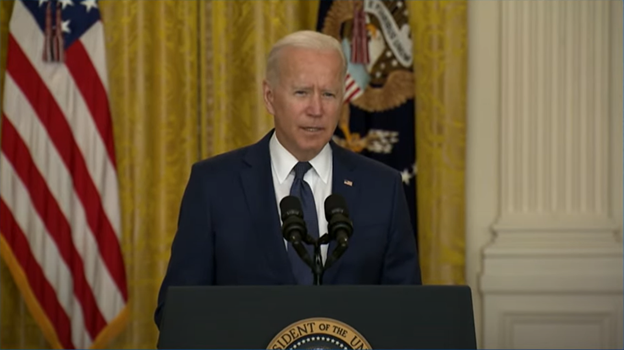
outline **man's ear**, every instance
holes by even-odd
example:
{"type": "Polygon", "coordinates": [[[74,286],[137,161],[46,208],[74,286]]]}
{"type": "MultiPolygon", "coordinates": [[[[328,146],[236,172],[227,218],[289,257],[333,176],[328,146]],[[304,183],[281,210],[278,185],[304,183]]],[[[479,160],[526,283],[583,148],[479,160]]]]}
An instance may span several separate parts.
{"type": "Polygon", "coordinates": [[[274,115],[274,109],[273,105],[274,101],[274,94],[271,86],[269,82],[265,79],[263,82],[263,97],[266,109],[272,115],[274,115]]]}

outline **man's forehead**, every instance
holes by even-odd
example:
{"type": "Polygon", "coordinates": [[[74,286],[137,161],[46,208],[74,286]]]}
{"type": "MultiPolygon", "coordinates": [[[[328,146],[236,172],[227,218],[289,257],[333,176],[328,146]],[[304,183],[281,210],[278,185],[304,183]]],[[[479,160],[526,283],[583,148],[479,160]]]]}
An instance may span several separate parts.
{"type": "MultiPolygon", "coordinates": [[[[320,68],[326,69],[335,68],[339,70],[341,63],[339,58],[332,60],[335,64],[324,60],[320,61],[317,54],[322,52],[316,50],[308,50],[308,52],[301,51],[297,53],[285,53],[280,59],[278,66],[278,70],[291,71],[295,71],[299,74],[304,74],[309,71],[317,70],[320,68]]],[[[324,56],[331,52],[327,50],[321,53],[324,56]]]]}
{"type": "Polygon", "coordinates": [[[285,72],[284,76],[286,76],[288,85],[293,86],[298,86],[302,87],[311,86],[331,87],[340,85],[341,83],[340,76],[329,71],[323,72],[307,69],[301,69],[299,70],[293,70],[285,72]]]}
{"type": "Polygon", "coordinates": [[[279,51],[276,72],[283,86],[288,88],[299,87],[309,87],[316,86],[325,89],[340,89],[343,82],[341,79],[341,67],[342,61],[339,54],[333,50],[329,49],[314,49],[302,47],[286,47],[279,51]],[[324,60],[319,60],[318,54],[328,58],[332,58],[331,62],[324,60]]]}

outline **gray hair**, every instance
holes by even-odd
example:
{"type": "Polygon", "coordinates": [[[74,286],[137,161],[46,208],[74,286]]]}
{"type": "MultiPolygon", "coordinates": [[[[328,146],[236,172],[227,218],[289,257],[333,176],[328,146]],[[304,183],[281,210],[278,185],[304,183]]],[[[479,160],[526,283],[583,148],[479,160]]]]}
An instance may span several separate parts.
{"type": "Polygon", "coordinates": [[[284,37],[274,44],[268,56],[266,68],[266,78],[269,83],[277,82],[278,72],[278,68],[279,54],[282,49],[288,47],[293,47],[318,50],[333,50],[337,52],[341,58],[342,62],[342,83],[344,84],[347,71],[347,61],[343,52],[340,42],[333,37],[322,33],[308,30],[303,30],[292,33],[284,37]]]}

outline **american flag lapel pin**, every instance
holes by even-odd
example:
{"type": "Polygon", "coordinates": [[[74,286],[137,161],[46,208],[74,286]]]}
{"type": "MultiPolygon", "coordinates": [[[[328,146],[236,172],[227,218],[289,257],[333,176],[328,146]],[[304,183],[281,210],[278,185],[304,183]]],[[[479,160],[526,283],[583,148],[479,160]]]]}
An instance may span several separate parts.
{"type": "Polygon", "coordinates": [[[352,181],[348,180],[345,179],[344,182],[344,184],[348,186],[352,186],[353,185],[352,181]]]}

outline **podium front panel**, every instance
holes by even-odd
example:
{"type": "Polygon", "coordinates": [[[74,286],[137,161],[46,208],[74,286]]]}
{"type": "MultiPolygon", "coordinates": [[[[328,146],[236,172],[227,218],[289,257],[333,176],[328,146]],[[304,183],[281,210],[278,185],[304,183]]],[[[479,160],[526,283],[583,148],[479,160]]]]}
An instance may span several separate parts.
{"type": "MultiPolygon", "coordinates": [[[[439,348],[476,349],[476,343],[471,294],[468,286],[208,286],[204,287],[173,287],[168,290],[161,328],[158,348],[231,348],[242,349],[293,348],[300,349],[314,347],[307,336],[307,343],[297,345],[296,338],[309,331],[304,323],[288,331],[288,326],[312,318],[326,318],[346,324],[350,329],[333,324],[327,337],[338,348],[365,348],[367,343],[374,349],[439,348]]],[[[317,322],[314,327],[328,328],[317,322]]]]}

